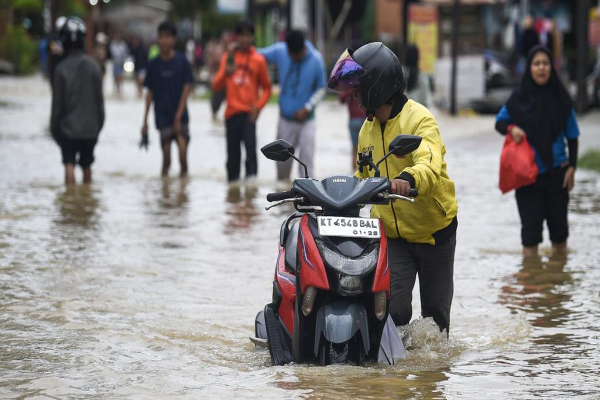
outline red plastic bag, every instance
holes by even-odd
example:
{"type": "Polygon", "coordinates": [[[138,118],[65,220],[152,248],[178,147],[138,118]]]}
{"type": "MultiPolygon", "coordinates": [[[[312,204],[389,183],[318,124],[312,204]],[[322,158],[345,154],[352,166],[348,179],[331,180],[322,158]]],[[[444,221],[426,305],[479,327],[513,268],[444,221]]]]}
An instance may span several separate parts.
{"type": "Polygon", "coordinates": [[[520,143],[514,142],[511,134],[507,134],[501,156],[500,162],[499,187],[503,194],[515,189],[535,183],[538,173],[538,167],[535,161],[535,152],[525,137],[520,143]]]}

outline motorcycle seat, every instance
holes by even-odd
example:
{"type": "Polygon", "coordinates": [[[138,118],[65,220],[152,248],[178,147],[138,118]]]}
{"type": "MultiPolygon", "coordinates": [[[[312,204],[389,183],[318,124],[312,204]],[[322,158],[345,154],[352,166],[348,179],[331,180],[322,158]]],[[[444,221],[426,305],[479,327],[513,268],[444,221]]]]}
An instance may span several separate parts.
{"type": "Polygon", "coordinates": [[[294,221],[287,237],[285,245],[285,263],[286,267],[295,273],[297,273],[296,266],[297,268],[297,254],[299,227],[300,225],[298,221],[294,221]]]}

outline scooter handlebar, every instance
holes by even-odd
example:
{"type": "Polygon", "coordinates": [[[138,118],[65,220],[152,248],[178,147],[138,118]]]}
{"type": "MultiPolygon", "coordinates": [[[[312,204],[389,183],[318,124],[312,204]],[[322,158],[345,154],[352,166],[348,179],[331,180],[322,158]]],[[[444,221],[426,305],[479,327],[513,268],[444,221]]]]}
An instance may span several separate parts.
{"type": "Polygon", "coordinates": [[[271,202],[284,200],[295,197],[291,189],[290,191],[286,191],[271,193],[267,194],[266,198],[268,202],[271,202]]]}
{"type": "MultiPolygon", "coordinates": [[[[418,196],[418,189],[414,188],[413,188],[411,189],[410,189],[408,194],[407,197],[409,197],[414,198],[418,196]]],[[[390,180],[387,191],[391,194],[392,193],[391,186],[391,182],[390,180]]]]}

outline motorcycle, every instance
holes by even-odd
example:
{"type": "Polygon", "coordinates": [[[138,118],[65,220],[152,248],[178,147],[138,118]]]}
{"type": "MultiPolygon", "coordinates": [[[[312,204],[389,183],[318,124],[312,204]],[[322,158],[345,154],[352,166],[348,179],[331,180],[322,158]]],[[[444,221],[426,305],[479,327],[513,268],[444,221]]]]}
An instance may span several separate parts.
{"type": "Polygon", "coordinates": [[[389,152],[375,164],[372,159],[372,151],[359,154],[358,165],[361,172],[364,168],[375,169],[374,177],[361,180],[352,176],[333,176],[319,181],[309,178],[306,165],[294,155],[294,148],[282,139],[262,147],[261,152],[269,159],[282,162],[292,158],[304,166],[305,178],[294,179],[291,190],[267,194],[267,201],[271,202],[267,210],[291,202],[297,211],[285,219],[280,228],[278,254],[275,267],[272,300],[256,317],[254,343],[268,347],[273,365],[317,361],[322,365],[337,363],[352,363],[360,365],[367,360],[377,359],[383,329],[387,319],[390,294],[390,273],[387,257],[387,242],[384,228],[379,219],[359,217],[360,209],[368,204],[382,205],[394,200],[413,202],[418,193],[414,188],[407,197],[390,193],[390,180],[380,177],[379,165],[392,155],[401,157],[417,149],[421,141],[420,136],[400,135],[389,144],[389,152]]]}

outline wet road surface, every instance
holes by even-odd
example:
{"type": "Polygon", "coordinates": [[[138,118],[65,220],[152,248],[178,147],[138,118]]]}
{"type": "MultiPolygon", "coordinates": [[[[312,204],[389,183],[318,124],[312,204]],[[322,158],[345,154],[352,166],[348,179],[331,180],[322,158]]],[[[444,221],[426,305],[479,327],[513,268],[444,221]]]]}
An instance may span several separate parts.
{"type": "MultiPolygon", "coordinates": [[[[250,344],[255,314],[270,300],[279,225],[290,209],[264,210],[266,193],[274,190],[275,165],[260,156],[258,182],[228,187],[225,183],[224,126],[211,123],[207,101],[191,101],[190,179],[159,179],[160,159],[157,133],[152,136],[148,154],[137,149],[143,106],[130,85],[124,100],[107,94],[107,120],[96,151],[93,185],[64,188],[59,151],[47,132],[50,100],[46,82],[33,78],[0,78],[0,362],[0,398],[442,398],[558,398],[600,398],[600,248],[600,175],[578,170],[570,207],[570,253],[563,259],[550,256],[547,232],[541,258],[524,261],[520,255],[519,220],[513,195],[502,196],[497,188],[498,158],[503,139],[493,131],[493,119],[486,117],[449,118],[437,112],[447,151],[448,171],[457,184],[459,223],[450,341],[446,342],[427,319],[412,323],[413,347],[406,361],[395,366],[302,366],[270,367],[269,353],[250,344]]],[[[345,108],[329,101],[318,108],[317,177],[350,172],[350,149],[345,108]]],[[[277,108],[269,105],[258,122],[258,143],[260,147],[275,137],[277,108]]],[[[581,120],[583,146],[596,144],[600,119],[594,114],[581,120]]],[[[418,289],[414,289],[414,316],[419,314],[418,289]]],[[[179,171],[175,157],[173,176],[179,171]]]]}

